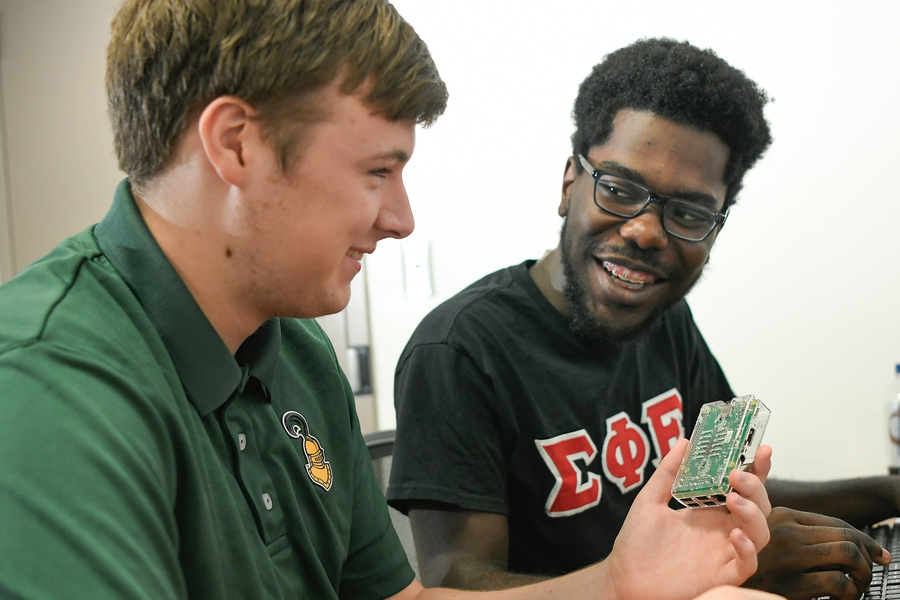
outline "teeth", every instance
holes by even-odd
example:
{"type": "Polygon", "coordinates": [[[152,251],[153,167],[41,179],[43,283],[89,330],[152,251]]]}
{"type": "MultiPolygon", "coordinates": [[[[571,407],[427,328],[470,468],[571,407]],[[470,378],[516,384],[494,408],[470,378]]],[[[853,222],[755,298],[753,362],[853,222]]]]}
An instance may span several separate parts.
{"type": "Polygon", "coordinates": [[[603,268],[628,288],[635,290],[643,288],[645,285],[653,283],[655,279],[652,275],[636,272],[614,264],[608,261],[602,261],[603,268]]]}
{"type": "Polygon", "coordinates": [[[347,255],[359,261],[363,259],[364,253],[359,251],[353,250],[348,250],[347,255]]]}

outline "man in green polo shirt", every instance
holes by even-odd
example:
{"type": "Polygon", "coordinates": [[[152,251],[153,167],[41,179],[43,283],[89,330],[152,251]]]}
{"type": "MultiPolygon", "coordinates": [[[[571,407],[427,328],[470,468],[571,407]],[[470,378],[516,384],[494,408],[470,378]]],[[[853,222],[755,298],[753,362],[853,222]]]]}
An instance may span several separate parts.
{"type": "MultiPolygon", "coordinates": [[[[414,224],[400,174],[413,151],[415,125],[432,123],[445,109],[447,93],[424,44],[385,0],[126,0],[113,22],[106,79],[119,166],[127,173],[103,222],[69,239],[0,288],[0,598],[179,599],[338,598],[359,599],[448,597],[473,593],[423,589],[415,579],[391,524],[359,429],[353,398],[328,340],[312,318],[346,307],[351,281],[381,239],[408,236],[414,224]]],[[[672,511],[665,506],[684,443],[674,449],[638,501],[609,560],[567,577],[498,594],[505,599],[564,594],[575,597],[760,598],[771,596],[715,585],[740,583],[755,570],[757,552],[769,538],[764,518],[770,507],[762,483],[769,464],[767,450],[760,450],[760,475],[734,473],[728,510],[672,511]],[[645,578],[644,563],[651,564],[654,578],[645,578]]]]}

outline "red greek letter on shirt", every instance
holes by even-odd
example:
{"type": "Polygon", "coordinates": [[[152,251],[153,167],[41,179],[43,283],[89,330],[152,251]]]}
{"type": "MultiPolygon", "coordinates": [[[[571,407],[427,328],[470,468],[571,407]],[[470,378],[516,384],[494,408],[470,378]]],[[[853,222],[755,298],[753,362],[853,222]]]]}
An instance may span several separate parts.
{"type": "Polygon", "coordinates": [[[545,513],[551,517],[561,517],[578,513],[598,504],[601,498],[602,488],[600,477],[596,474],[580,468],[575,461],[583,459],[585,467],[591,463],[597,454],[597,447],[586,431],[582,429],[577,431],[560,435],[549,439],[535,441],[537,448],[556,480],[545,505],[545,513]]]}
{"type": "Polygon", "coordinates": [[[680,394],[676,388],[672,389],[646,401],[642,405],[642,411],[641,422],[647,425],[650,432],[656,455],[652,462],[655,468],[660,461],[671,449],[680,437],[684,437],[683,416],[683,403],[680,394]]]}
{"type": "Polygon", "coordinates": [[[644,469],[647,463],[649,454],[649,443],[646,435],[641,428],[633,423],[625,412],[620,412],[606,420],[607,432],[603,447],[601,463],[608,479],[617,485],[623,494],[642,484],[644,480],[644,469]]]}

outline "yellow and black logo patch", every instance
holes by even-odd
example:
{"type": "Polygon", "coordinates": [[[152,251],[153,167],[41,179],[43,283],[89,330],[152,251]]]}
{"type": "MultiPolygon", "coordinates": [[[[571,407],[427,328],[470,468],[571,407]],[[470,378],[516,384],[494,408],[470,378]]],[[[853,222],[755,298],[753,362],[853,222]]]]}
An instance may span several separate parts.
{"type": "Polygon", "coordinates": [[[333,480],[333,475],[331,465],[325,458],[325,452],[320,442],[310,434],[308,423],[302,415],[295,411],[287,411],[282,418],[283,426],[288,435],[296,439],[302,439],[307,461],[306,467],[308,475],[312,481],[326,490],[330,490],[333,480]]]}

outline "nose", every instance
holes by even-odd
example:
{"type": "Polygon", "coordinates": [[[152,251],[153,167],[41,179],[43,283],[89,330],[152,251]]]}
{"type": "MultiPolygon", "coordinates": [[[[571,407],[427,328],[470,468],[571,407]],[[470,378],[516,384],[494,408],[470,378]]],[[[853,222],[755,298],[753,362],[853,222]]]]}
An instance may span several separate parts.
{"type": "Polygon", "coordinates": [[[662,216],[660,208],[654,203],[638,215],[627,220],[620,226],[620,234],[623,239],[630,241],[644,249],[653,249],[662,250],[666,248],[669,240],[661,222],[662,216]]]}
{"type": "Polygon", "coordinates": [[[376,220],[375,226],[382,231],[389,237],[400,239],[407,237],[412,233],[415,223],[408,196],[402,181],[398,181],[396,187],[389,195],[383,204],[376,220]]]}

